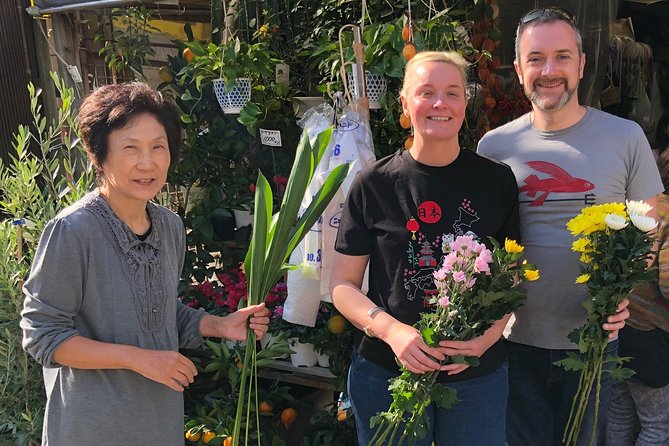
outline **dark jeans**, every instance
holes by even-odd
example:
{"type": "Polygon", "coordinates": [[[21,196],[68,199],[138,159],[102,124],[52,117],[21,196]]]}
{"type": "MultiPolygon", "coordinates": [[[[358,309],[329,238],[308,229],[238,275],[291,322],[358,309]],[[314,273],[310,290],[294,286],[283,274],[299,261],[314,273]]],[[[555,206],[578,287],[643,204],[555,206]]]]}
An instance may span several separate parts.
{"type": "MultiPolygon", "coordinates": [[[[580,371],[568,372],[552,363],[566,357],[567,350],[549,350],[511,342],[507,342],[509,370],[509,405],[507,409],[507,441],[509,446],[558,446],[562,444],[563,433],[570,413],[572,402],[578,386],[580,371]]],[[[604,445],[604,429],[611,390],[612,379],[608,373],[603,373],[598,420],[597,445],[604,445]]],[[[588,445],[594,418],[594,388],[580,430],[578,445],[588,445]]],[[[618,340],[609,343],[604,355],[617,355],[618,340]]]]}
{"type": "MultiPolygon", "coordinates": [[[[481,377],[445,384],[450,387],[455,388],[461,401],[451,409],[439,409],[434,403],[427,408],[431,425],[426,438],[418,442],[415,446],[503,446],[505,435],[505,415],[508,391],[507,376],[507,366],[505,362],[496,370],[481,377]]],[[[348,382],[351,404],[355,418],[359,446],[367,446],[376,429],[370,429],[370,418],[379,412],[387,410],[392,402],[392,398],[388,389],[388,380],[397,375],[375,364],[355,352],[349,372],[348,382]]]]}

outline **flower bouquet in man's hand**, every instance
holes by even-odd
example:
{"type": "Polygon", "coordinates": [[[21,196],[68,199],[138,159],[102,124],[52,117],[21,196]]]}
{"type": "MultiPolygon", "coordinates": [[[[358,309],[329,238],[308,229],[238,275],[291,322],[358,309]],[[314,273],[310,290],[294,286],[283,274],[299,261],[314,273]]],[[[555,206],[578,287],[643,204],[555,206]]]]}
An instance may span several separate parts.
{"type": "MultiPolygon", "coordinates": [[[[538,270],[532,265],[525,262],[518,263],[524,248],[512,240],[506,239],[504,247],[500,247],[496,240],[490,239],[494,249],[490,250],[473,236],[468,235],[455,237],[444,235],[442,246],[445,255],[441,267],[433,273],[438,294],[427,301],[435,310],[423,313],[416,325],[427,345],[437,347],[442,340],[469,340],[482,335],[497,321],[523,304],[526,296],[525,290],[518,286],[525,280],[535,280],[539,278],[538,270]]],[[[389,409],[374,416],[371,420],[371,427],[379,426],[369,445],[401,444],[406,439],[411,445],[426,435],[429,425],[429,418],[425,409],[434,401],[439,407],[450,408],[458,402],[455,390],[437,383],[438,370],[418,375],[402,367],[400,376],[390,380],[390,389],[393,401],[389,409]],[[402,424],[405,428],[399,433],[402,424]]],[[[478,357],[449,357],[444,362],[466,363],[472,366],[478,365],[478,357]]]]}
{"type": "Polygon", "coordinates": [[[565,445],[576,445],[591,392],[595,390],[595,414],[590,440],[591,445],[595,444],[602,371],[607,371],[616,379],[625,379],[632,375],[633,371],[620,367],[629,358],[603,357],[609,336],[602,327],[608,316],[616,313],[620,303],[633,288],[653,279],[652,268],[647,267],[651,258],[654,239],[649,233],[658,223],[646,215],[652,206],[640,201],[627,201],[627,205],[620,203],[609,203],[585,208],[566,224],[568,229],[577,238],[572,245],[572,250],[581,253],[581,273],[575,281],[586,285],[588,298],[583,304],[587,312],[587,323],[569,333],[569,339],[578,345],[579,353],[569,352],[567,358],[555,363],[568,370],[581,370],[581,375],[563,438],[565,445]],[[609,370],[603,370],[604,363],[614,363],[615,367],[609,370]]]}

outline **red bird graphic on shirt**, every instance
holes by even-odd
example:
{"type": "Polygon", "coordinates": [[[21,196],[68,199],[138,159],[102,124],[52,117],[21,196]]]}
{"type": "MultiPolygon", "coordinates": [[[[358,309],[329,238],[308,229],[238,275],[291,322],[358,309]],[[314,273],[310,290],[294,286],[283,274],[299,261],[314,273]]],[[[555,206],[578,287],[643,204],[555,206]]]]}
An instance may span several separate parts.
{"type": "Polygon", "coordinates": [[[537,171],[550,175],[550,177],[541,179],[535,174],[529,175],[524,181],[525,185],[519,188],[519,192],[526,192],[529,197],[534,197],[540,194],[529,206],[542,206],[550,193],[570,193],[585,192],[594,189],[595,185],[587,180],[576,178],[571,175],[563,169],[556,165],[548,162],[540,161],[530,161],[525,164],[537,171]]]}

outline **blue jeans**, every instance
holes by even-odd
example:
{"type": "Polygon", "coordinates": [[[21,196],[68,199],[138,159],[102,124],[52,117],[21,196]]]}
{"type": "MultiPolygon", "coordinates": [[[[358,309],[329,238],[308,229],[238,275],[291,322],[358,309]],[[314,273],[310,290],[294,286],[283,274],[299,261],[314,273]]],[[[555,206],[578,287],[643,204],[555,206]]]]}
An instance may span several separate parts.
{"type": "MultiPolygon", "coordinates": [[[[505,416],[508,393],[507,366],[506,362],[495,371],[482,377],[446,384],[457,390],[457,396],[462,401],[450,409],[442,409],[433,404],[428,407],[430,426],[427,436],[415,444],[418,446],[446,446],[503,446],[505,439],[505,416]]],[[[359,446],[367,446],[377,428],[370,429],[370,420],[376,413],[387,410],[392,402],[392,398],[388,390],[389,380],[398,375],[377,365],[354,352],[348,378],[348,386],[352,408],[355,419],[359,446]]]]}
{"type": "MultiPolygon", "coordinates": [[[[567,350],[550,350],[511,342],[507,342],[509,373],[509,403],[507,413],[507,440],[509,446],[555,446],[562,445],[563,434],[570,413],[572,402],[578,386],[580,371],[568,372],[552,363],[566,357],[567,350]]],[[[598,419],[597,444],[603,446],[608,404],[610,398],[612,379],[608,373],[603,373],[602,378],[598,419]]],[[[578,445],[588,445],[594,418],[594,392],[593,390],[582,424],[578,441],[578,445]]],[[[618,340],[609,343],[604,355],[617,356],[618,340]]],[[[604,368],[610,368],[610,364],[606,364],[604,368]]]]}

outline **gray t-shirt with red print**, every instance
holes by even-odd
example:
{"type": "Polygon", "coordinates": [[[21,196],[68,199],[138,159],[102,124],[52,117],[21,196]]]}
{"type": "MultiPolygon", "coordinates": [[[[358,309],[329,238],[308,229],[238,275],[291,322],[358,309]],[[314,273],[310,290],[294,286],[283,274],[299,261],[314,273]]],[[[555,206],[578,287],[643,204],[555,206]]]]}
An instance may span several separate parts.
{"type": "MultiPolygon", "coordinates": [[[[437,269],[442,257],[442,239],[445,234],[461,235],[472,232],[486,243],[489,235],[503,243],[506,236],[518,240],[518,210],[516,181],[509,167],[478,155],[472,151],[463,149],[452,163],[443,167],[432,167],[416,162],[408,151],[401,151],[380,160],[359,172],[353,182],[343,210],[335,248],[338,252],[349,255],[369,255],[369,298],[403,323],[413,324],[419,320],[421,311],[431,311],[425,304],[425,298],[437,292],[432,273],[437,269]]],[[[463,380],[487,374],[497,369],[505,358],[505,349],[499,341],[480,358],[481,364],[449,377],[442,373],[438,378],[440,382],[463,380]]],[[[358,340],[358,350],[364,357],[389,370],[398,370],[392,349],[381,340],[364,336],[360,333],[358,340]]]]}
{"type": "Polygon", "coordinates": [[[520,225],[526,258],[537,265],[541,272],[541,279],[527,284],[528,298],[525,305],[517,311],[507,327],[506,337],[513,342],[549,349],[571,349],[576,347],[567,337],[569,332],[585,323],[586,311],[581,305],[586,297],[585,285],[575,285],[575,279],[579,274],[579,255],[570,249],[574,238],[566,228],[566,223],[586,206],[611,202],[648,199],[664,190],[650,147],[641,128],[634,122],[588,107],[585,116],[576,124],[560,131],[539,131],[530,124],[529,114],[487,133],[479,142],[478,153],[504,162],[512,168],[518,182],[520,210],[520,225]]]}

